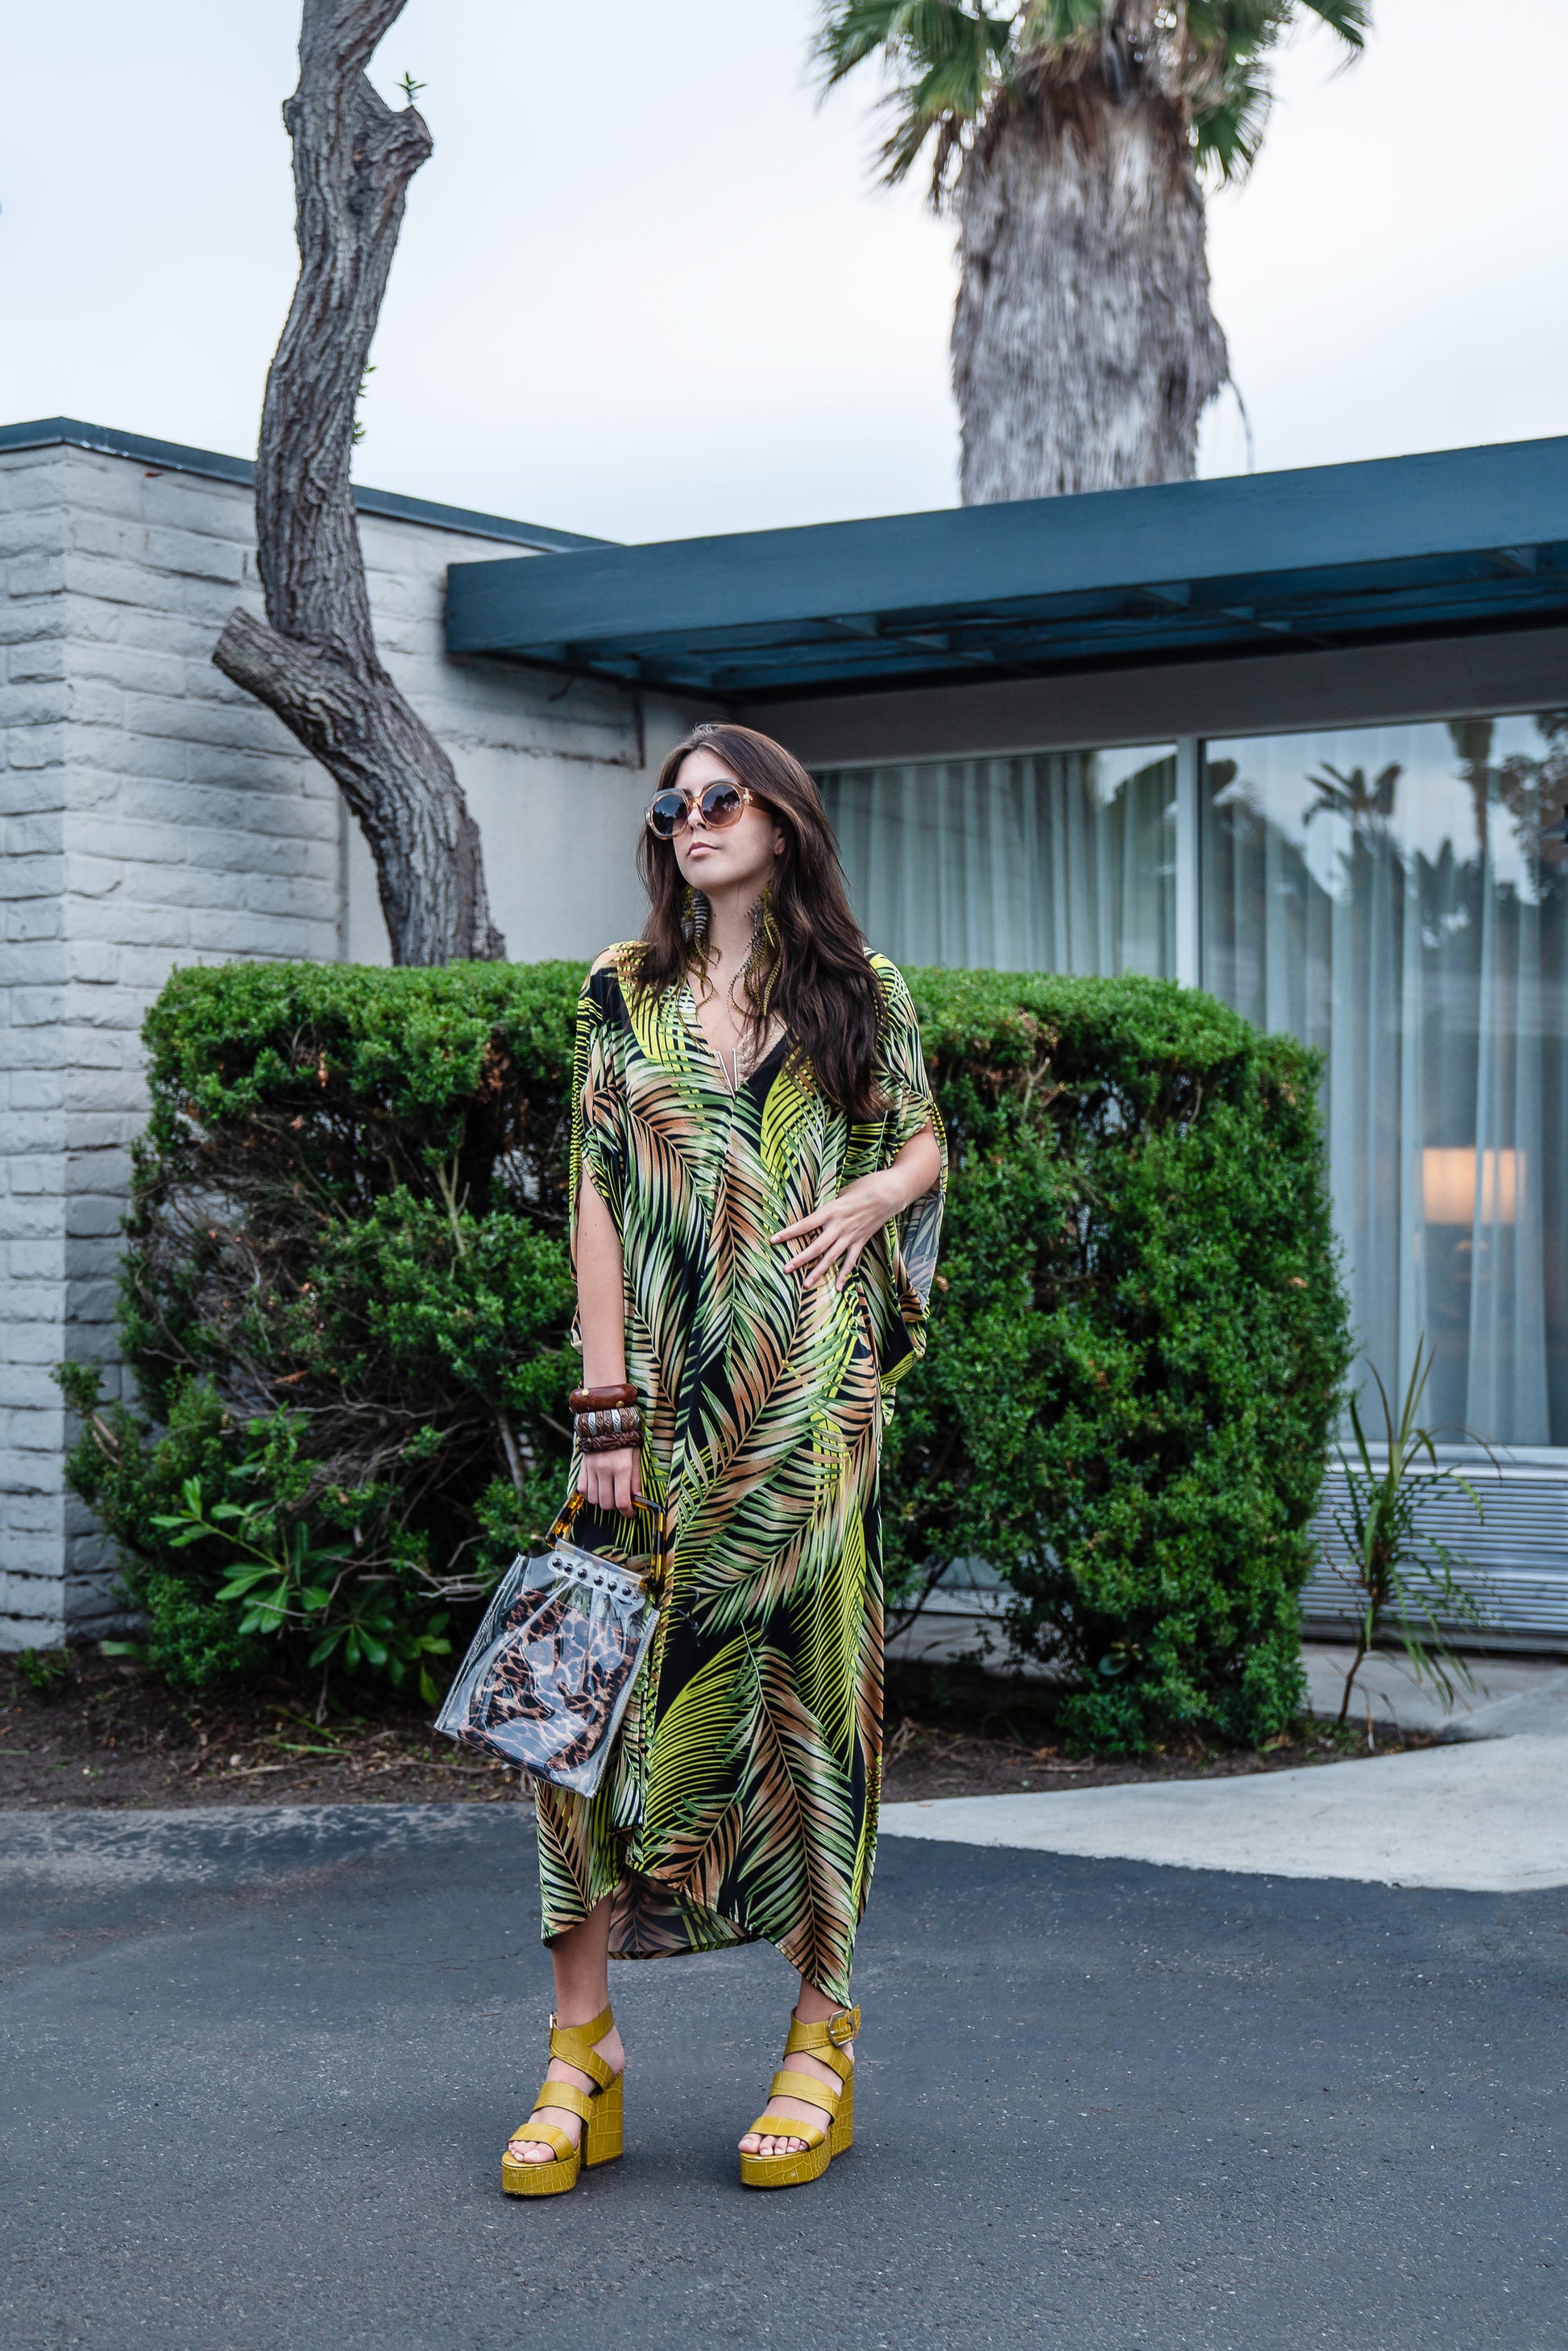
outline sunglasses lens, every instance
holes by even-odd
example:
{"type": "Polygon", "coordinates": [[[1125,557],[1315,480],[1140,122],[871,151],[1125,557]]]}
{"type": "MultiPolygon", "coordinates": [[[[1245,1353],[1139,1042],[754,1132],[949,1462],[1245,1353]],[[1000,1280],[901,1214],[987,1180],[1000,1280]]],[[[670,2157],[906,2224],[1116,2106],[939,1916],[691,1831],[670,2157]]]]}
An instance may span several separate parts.
{"type": "Polygon", "coordinates": [[[731,783],[715,783],[702,794],[700,804],[705,820],[712,827],[722,828],[735,822],[742,813],[744,804],[739,789],[731,783]]]}
{"type": "Polygon", "coordinates": [[[686,806],[684,797],[678,791],[671,789],[657,796],[648,810],[647,821],[650,829],[660,838],[671,839],[686,822],[686,806]]]}

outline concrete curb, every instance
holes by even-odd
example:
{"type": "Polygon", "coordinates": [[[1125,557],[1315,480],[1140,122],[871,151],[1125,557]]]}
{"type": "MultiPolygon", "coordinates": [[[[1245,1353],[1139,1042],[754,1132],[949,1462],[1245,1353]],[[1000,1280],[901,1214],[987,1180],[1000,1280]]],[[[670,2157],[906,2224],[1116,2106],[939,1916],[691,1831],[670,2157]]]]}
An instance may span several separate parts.
{"type": "Polygon", "coordinates": [[[1568,1737],[1530,1734],[1471,1740],[1378,1759],[1217,1781],[1180,1781],[1051,1793],[951,1799],[888,1806],[881,1815],[883,1834],[1281,1876],[1334,1879],[1492,1892],[1539,1890],[1568,1885],[1568,1737]]]}

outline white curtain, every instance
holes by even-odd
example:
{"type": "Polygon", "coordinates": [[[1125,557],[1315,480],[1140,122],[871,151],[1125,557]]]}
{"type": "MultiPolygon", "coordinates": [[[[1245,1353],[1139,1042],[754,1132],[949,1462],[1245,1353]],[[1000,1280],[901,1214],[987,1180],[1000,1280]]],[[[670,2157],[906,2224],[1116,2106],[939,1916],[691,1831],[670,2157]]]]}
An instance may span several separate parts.
{"type": "Polygon", "coordinates": [[[902,964],[1094,974],[1172,972],[1175,937],[1175,754],[1170,745],[1119,750],[916,762],[828,772],[820,779],[859,916],[871,944],[902,964]]]}
{"type": "Polygon", "coordinates": [[[1423,1418],[1515,1447],[1568,1442],[1568,1030],[1563,1013],[1568,866],[1540,837],[1568,793],[1568,730],[1551,716],[1209,743],[1206,747],[1202,893],[1203,981],[1265,1028],[1289,1030],[1326,1050],[1325,1106],[1332,1185],[1360,1343],[1390,1388],[1402,1389],[1423,1337],[1436,1356],[1423,1418]]]}

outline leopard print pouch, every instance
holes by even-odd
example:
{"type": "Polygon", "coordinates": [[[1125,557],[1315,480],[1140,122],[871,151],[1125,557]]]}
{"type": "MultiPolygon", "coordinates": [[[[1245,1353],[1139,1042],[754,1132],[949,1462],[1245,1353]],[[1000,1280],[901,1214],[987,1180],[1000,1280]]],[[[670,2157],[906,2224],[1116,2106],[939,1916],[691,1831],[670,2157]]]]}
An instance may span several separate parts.
{"type": "Polygon", "coordinates": [[[500,1583],[436,1719],[436,1729],[469,1750],[484,1752],[585,1796],[597,1791],[639,1670],[657,1628],[658,1613],[640,1575],[564,1539],[580,1498],[575,1497],[552,1531],[549,1549],[538,1558],[519,1558],[500,1583]]]}

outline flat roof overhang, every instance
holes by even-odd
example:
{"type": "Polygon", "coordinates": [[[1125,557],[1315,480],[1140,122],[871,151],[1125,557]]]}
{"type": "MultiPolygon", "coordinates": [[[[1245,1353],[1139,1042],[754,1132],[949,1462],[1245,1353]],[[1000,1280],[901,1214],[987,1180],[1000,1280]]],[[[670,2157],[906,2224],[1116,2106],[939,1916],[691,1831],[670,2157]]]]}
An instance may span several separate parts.
{"type": "Polygon", "coordinates": [[[455,654],[486,655],[727,702],[1290,650],[1548,623],[1568,618],[1568,436],[1309,469],[711,538],[454,564],[448,573],[446,645],[455,654]]]}

